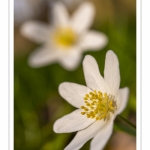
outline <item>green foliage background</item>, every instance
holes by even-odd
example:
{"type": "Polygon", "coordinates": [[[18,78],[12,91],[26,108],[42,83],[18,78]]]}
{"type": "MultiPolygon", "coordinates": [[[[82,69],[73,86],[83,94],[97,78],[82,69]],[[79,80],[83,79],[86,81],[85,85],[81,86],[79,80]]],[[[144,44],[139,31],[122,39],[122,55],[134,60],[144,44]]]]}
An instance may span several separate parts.
{"type": "MultiPolygon", "coordinates": [[[[24,38],[19,33],[19,27],[15,27],[14,68],[14,150],[62,150],[71,140],[74,137],[75,133],[61,134],[57,134],[53,132],[53,123],[59,118],[76,109],[61,98],[58,92],[58,88],[59,84],[65,81],[77,83],[85,85],[85,82],[83,73],[82,62],[80,64],[78,68],[74,71],[69,72],[64,69],[58,64],[49,65],[41,68],[31,68],[27,63],[27,59],[30,53],[35,48],[39,46],[24,38]]],[[[86,54],[94,56],[98,63],[102,74],[103,74],[104,64],[106,52],[110,49],[114,51],[117,55],[120,63],[121,83],[120,87],[128,86],[130,89],[130,95],[128,105],[122,115],[129,120],[134,123],[136,118],[136,19],[135,0],[110,0],[106,1],[100,0],[91,0],[95,5],[97,11],[94,22],[91,28],[105,33],[109,39],[108,45],[102,50],[95,52],[89,51],[83,54],[83,59],[86,54]]],[[[126,126],[118,119],[116,119],[115,124],[114,132],[121,130],[130,134],[135,134],[130,127],[126,126]]],[[[89,141],[80,149],[85,150],[89,149],[89,141]]],[[[108,144],[105,149],[111,150],[111,146],[108,144]]],[[[47,18],[43,15],[42,20],[43,18],[47,18]]]]}

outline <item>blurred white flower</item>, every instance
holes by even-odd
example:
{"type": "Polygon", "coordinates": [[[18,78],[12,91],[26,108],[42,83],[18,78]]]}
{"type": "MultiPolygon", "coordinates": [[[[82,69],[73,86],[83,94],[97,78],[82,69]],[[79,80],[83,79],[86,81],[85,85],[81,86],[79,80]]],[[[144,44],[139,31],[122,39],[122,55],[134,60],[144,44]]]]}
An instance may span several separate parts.
{"type": "Polygon", "coordinates": [[[81,55],[83,51],[89,50],[99,50],[104,47],[107,43],[107,37],[105,34],[92,30],[88,30],[91,25],[93,21],[94,13],[95,12],[94,7],[91,3],[87,2],[86,2],[82,4],[81,4],[77,11],[75,12],[71,18],[69,18],[69,15],[65,7],[62,3],[56,3],[53,8],[53,26],[47,25],[41,22],[33,21],[28,22],[24,23],[21,29],[21,33],[26,37],[38,43],[44,43],[42,47],[39,48],[30,55],[29,60],[29,64],[33,67],[39,67],[56,62],[56,61],[60,63],[62,66],[68,70],[72,70],[76,68],[78,65],[81,59],[81,55]]]}
{"type": "Polygon", "coordinates": [[[79,84],[65,82],[59,85],[59,92],[62,97],[72,105],[78,109],[71,113],[57,120],[54,124],[53,128],[56,133],[65,133],[78,131],[78,132],[72,141],[64,150],[77,150],[81,148],[89,139],[93,138],[91,145],[91,150],[102,150],[107,142],[112,133],[113,129],[113,124],[115,117],[123,111],[126,106],[128,98],[129,90],[127,87],[119,89],[120,81],[119,63],[117,57],[112,50],[107,52],[105,61],[104,78],[101,75],[96,61],[91,55],[86,55],[83,61],[83,69],[87,87],[79,84]]]}

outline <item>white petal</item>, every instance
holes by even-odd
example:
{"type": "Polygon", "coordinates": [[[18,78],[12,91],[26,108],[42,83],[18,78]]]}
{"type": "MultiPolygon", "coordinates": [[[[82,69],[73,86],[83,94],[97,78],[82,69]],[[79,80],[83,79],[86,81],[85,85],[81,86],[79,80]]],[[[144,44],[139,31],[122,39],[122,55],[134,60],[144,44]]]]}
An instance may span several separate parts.
{"type": "Polygon", "coordinates": [[[116,55],[113,51],[109,50],[106,55],[105,62],[104,77],[105,81],[107,82],[114,94],[115,95],[116,95],[119,89],[120,83],[120,77],[119,64],[118,59],[116,55]]]}
{"type": "Polygon", "coordinates": [[[82,49],[87,50],[85,49],[90,50],[88,49],[93,50],[99,50],[103,48],[108,43],[108,39],[106,35],[102,33],[96,31],[92,31],[92,30],[84,34],[81,38],[79,45],[82,49]]]}
{"type": "Polygon", "coordinates": [[[60,2],[56,2],[58,3],[54,3],[53,12],[52,10],[53,14],[53,22],[55,26],[64,26],[68,25],[69,21],[69,15],[66,8],[64,4],[60,2]]]}
{"type": "Polygon", "coordinates": [[[81,57],[82,59],[81,54],[81,53],[78,48],[73,48],[67,51],[71,51],[67,53],[63,53],[62,57],[60,57],[59,61],[62,66],[67,70],[71,71],[76,69],[81,61],[81,57]]]}
{"type": "Polygon", "coordinates": [[[108,120],[110,121],[106,122],[105,126],[103,127],[93,139],[91,142],[91,145],[90,150],[103,150],[103,149],[111,135],[113,130],[113,121],[112,120],[108,120]]]}
{"type": "Polygon", "coordinates": [[[119,95],[118,99],[117,104],[118,109],[117,114],[120,114],[125,108],[127,104],[129,95],[129,88],[128,87],[124,87],[126,88],[119,89],[119,95]]]}
{"type": "Polygon", "coordinates": [[[71,22],[71,25],[76,32],[80,33],[88,29],[91,25],[93,21],[95,12],[94,6],[89,2],[86,2],[82,3],[74,14],[73,14],[71,22]]]}
{"type": "Polygon", "coordinates": [[[83,61],[83,66],[84,74],[87,86],[93,90],[100,90],[102,92],[108,92],[108,87],[104,79],[101,75],[99,70],[98,65],[95,59],[93,59],[95,58],[89,55],[86,55],[83,61]]]}
{"type": "Polygon", "coordinates": [[[28,62],[30,66],[35,67],[41,67],[55,62],[56,60],[57,62],[58,54],[51,50],[47,48],[38,48],[38,49],[31,53],[31,55],[29,57],[28,62]]]}
{"type": "Polygon", "coordinates": [[[95,136],[100,129],[104,126],[106,122],[102,121],[97,121],[95,122],[91,125],[85,129],[78,132],[74,138],[71,142],[64,150],[79,150],[87,141],[95,136]]]}
{"type": "Polygon", "coordinates": [[[65,83],[61,83],[59,86],[59,92],[62,97],[69,103],[75,107],[80,108],[83,104],[84,106],[84,98],[85,94],[89,93],[91,90],[85,86],[74,83],[64,82],[65,83]]]}
{"type": "Polygon", "coordinates": [[[46,41],[50,32],[50,29],[49,28],[45,23],[36,21],[29,21],[25,23],[21,26],[21,30],[20,31],[22,35],[31,40],[38,43],[41,43],[46,41]]]}
{"type": "Polygon", "coordinates": [[[84,129],[85,128],[91,124],[96,120],[89,118],[88,118],[84,115],[81,114],[82,110],[80,109],[78,109],[69,114],[65,116],[64,116],[56,121],[54,124],[54,128],[53,128],[56,133],[66,133],[73,132],[84,129]]]}

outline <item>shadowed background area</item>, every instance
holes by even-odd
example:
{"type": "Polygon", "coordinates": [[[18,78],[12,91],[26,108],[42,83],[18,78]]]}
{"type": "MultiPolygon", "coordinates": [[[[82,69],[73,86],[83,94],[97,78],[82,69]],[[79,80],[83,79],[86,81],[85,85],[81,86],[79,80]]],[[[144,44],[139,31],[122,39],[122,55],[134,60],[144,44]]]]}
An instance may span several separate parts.
{"type": "MultiPolygon", "coordinates": [[[[39,1],[31,0],[18,0],[14,1],[15,6],[14,21],[14,150],[62,150],[71,141],[75,134],[76,133],[58,134],[54,133],[53,128],[54,121],[76,109],[61,98],[58,92],[58,87],[60,83],[67,81],[85,85],[85,82],[83,73],[82,62],[75,71],[68,71],[63,68],[57,63],[39,68],[32,68],[28,65],[27,60],[30,53],[34,51],[39,45],[22,36],[19,31],[21,24],[26,21],[32,19],[41,20],[45,22],[51,21],[50,17],[51,15],[51,10],[54,0],[37,0],[39,1]],[[26,1],[24,5],[20,1],[26,1]]],[[[114,51],[118,57],[120,65],[121,82],[120,87],[128,86],[130,89],[130,94],[128,103],[126,108],[122,114],[124,117],[134,124],[136,124],[136,0],[105,0],[90,0],[94,5],[96,9],[96,13],[93,24],[91,28],[104,33],[108,36],[109,41],[106,47],[99,51],[92,52],[92,51],[85,52],[82,57],[82,61],[86,53],[94,56],[98,63],[102,74],[103,75],[104,64],[106,52],[110,49],[114,51]]],[[[104,150],[136,150],[136,143],[135,131],[129,126],[118,118],[116,118],[113,133],[104,150]]],[[[75,10],[79,3],[73,6],[68,5],[71,14],[75,10]]],[[[90,146],[90,140],[80,149],[83,150],[87,150],[90,146]]],[[[66,4],[67,0],[64,0],[66,4]]]]}

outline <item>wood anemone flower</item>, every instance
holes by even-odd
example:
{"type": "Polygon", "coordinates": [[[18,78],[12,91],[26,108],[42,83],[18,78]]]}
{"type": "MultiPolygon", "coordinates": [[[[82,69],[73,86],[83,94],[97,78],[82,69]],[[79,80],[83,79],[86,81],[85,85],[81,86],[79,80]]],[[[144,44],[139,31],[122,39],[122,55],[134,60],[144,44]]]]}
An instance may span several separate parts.
{"type": "Polygon", "coordinates": [[[88,50],[99,50],[106,46],[108,39],[106,35],[100,32],[93,30],[89,30],[89,29],[92,24],[94,18],[95,10],[94,6],[89,2],[85,2],[80,5],[78,9],[74,12],[72,16],[70,17],[68,12],[66,8],[63,4],[64,3],[58,2],[60,3],[55,3],[53,7],[52,6],[52,11],[53,17],[52,24],[49,25],[42,22],[36,21],[31,21],[27,22],[22,25],[21,30],[22,35],[26,37],[31,40],[40,44],[43,43],[43,45],[33,52],[29,57],[29,58],[28,62],[30,66],[35,67],[40,67],[57,62],[66,69],[68,70],[72,70],[76,69],[80,62],[82,57],[82,53],[88,50]]]}
{"type": "Polygon", "coordinates": [[[83,66],[84,74],[87,86],[80,85],[78,84],[65,82],[59,85],[59,92],[62,97],[68,102],[72,105],[78,109],[69,114],[59,119],[54,123],[53,130],[57,133],[66,133],[78,131],[76,135],[69,145],[64,150],[77,150],[81,148],[88,140],[92,138],[90,149],[93,150],[102,150],[107,142],[112,133],[113,129],[113,125],[115,117],[123,111],[126,106],[128,98],[129,93],[129,89],[127,87],[119,89],[120,84],[120,80],[119,63],[117,57],[113,51],[109,50],[106,55],[105,64],[104,75],[104,79],[101,75],[96,61],[91,55],[86,55],[83,61],[83,66]]]}

